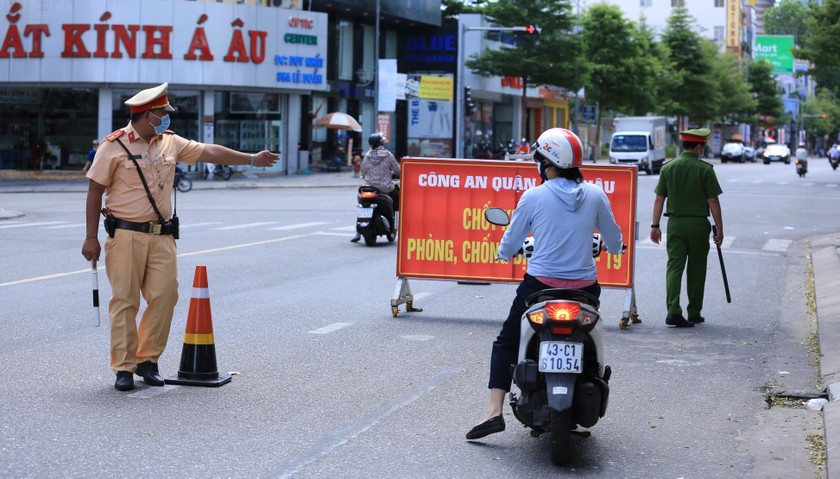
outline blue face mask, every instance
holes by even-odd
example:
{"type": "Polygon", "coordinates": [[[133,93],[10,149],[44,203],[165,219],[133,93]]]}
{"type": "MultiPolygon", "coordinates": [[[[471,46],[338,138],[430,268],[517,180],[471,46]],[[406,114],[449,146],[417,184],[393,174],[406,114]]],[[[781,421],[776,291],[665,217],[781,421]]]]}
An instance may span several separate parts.
{"type": "Polygon", "coordinates": [[[152,125],[154,129],[156,135],[160,135],[166,131],[170,125],[170,118],[168,114],[158,118],[155,114],[149,113],[156,118],[160,119],[161,121],[160,125],[152,125]]]}

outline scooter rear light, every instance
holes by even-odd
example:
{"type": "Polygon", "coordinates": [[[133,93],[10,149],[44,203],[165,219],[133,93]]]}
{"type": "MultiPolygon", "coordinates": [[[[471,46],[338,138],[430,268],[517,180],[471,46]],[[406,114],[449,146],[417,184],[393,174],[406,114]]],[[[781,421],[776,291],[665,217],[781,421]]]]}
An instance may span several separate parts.
{"type": "Polygon", "coordinates": [[[368,191],[362,191],[359,196],[362,198],[369,199],[375,197],[377,193],[376,192],[368,191]]]}
{"type": "Polygon", "coordinates": [[[545,308],[546,313],[553,321],[574,321],[582,310],[578,304],[569,302],[549,302],[545,308]]]}
{"type": "Polygon", "coordinates": [[[531,323],[537,325],[543,325],[545,321],[545,315],[543,310],[539,310],[528,314],[528,318],[531,323]]]}
{"type": "Polygon", "coordinates": [[[568,336],[572,335],[573,331],[573,327],[565,327],[552,325],[551,330],[552,334],[557,335],[563,335],[568,336]]]}

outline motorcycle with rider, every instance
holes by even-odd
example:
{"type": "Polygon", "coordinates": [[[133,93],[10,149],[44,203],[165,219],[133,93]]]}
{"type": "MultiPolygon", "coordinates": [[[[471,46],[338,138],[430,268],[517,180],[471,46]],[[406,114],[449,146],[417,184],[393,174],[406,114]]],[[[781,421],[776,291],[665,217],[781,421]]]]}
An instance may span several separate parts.
{"type": "Polygon", "coordinates": [[[397,225],[399,206],[399,187],[393,183],[393,178],[399,178],[400,166],[393,154],[385,147],[386,141],[383,133],[378,132],[371,135],[368,140],[370,148],[361,161],[360,172],[365,181],[366,185],[359,188],[357,202],[357,215],[356,234],[350,241],[355,243],[364,237],[366,246],[374,246],[377,236],[386,236],[389,242],[394,241],[397,233],[397,225]]]}
{"type": "MultiPolygon", "coordinates": [[[[552,462],[559,465],[567,462],[574,453],[570,437],[580,427],[590,428],[605,414],[608,401],[610,369],[605,363],[603,341],[603,325],[598,311],[601,288],[598,282],[596,264],[593,254],[601,253],[600,238],[592,239],[597,228],[609,253],[619,254],[624,251],[623,238],[604,190],[584,180],[579,168],[583,160],[583,145],[575,133],[561,127],[545,131],[533,146],[532,152],[543,183],[522,193],[498,248],[498,260],[509,261],[519,251],[530,233],[533,238],[533,253],[528,262],[526,275],[518,288],[507,318],[492,348],[488,387],[490,395],[488,410],[483,420],[466,434],[466,440],[474,441],[504,430],[503,403],[513,381],[519,389],[519,395],[511,392],[509,402],[515,417],[532,431],[534,438],[548,432],[550,438],[550,455],[552,462]]],[[[488,222],[499,224],[488,216],[488,222]]]]}

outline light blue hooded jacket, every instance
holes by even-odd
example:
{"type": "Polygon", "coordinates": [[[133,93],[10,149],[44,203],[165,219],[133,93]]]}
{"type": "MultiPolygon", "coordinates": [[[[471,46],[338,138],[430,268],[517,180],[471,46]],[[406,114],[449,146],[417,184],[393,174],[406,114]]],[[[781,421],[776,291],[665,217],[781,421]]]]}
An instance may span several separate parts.
{"type": "Polygon", "coordinates": [[[601,188],[593,184],[584,182],[580,183],[562,178],[555,178],[528,190],[522,195],[512,215],[511,222],[500,243],[498,255],[502,260],[509,260],[521,247],[529,232],[534,236],[534,252],[528,263],[527,271],[529,275],[571,280],[597,280],[596,264],[592,254],[592,236],[596,228],[601,235],[608,251],[616,254],[622,251],[622,234],[611,210],[609,200],[601,188]]]}

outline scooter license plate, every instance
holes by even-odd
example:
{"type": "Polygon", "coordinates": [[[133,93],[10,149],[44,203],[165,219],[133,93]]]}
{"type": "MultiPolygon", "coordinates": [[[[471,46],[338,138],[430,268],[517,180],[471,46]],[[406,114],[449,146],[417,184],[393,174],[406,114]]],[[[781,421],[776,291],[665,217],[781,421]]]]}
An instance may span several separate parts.
{"type": "Polygon", "coordinates": [[[546,341],[540,343],[539,366],[539,372],[560,373],[582,373],[582,367],[583,343],[577,343],[554,341],[546,341]]]}
{"type": "Polygon", "coordinates": [[[359,208],[358,213],[358,218],[372,218],[373,214],[373,208],[372,208],[362,207],[364,208],[359,208]]]}

